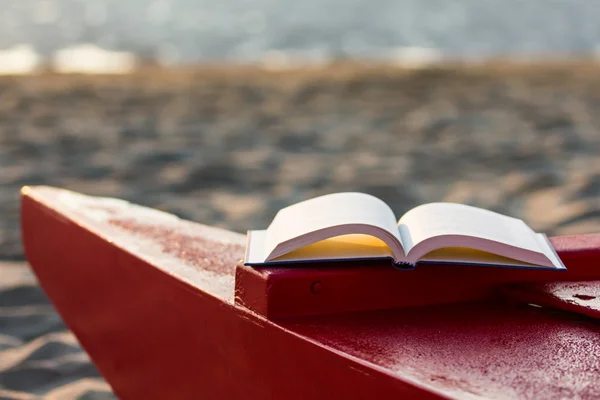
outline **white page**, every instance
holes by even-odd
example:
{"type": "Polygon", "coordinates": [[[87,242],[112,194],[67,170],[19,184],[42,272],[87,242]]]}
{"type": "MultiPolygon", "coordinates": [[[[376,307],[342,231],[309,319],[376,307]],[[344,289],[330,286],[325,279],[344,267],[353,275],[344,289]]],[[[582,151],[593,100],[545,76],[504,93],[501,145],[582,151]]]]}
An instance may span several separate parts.
{"type": "Polygon", "coordinates": [[[449,246],[470,247],[502,254],[509,257],[516,256],[529,262],[542,262],[549,263],[534,232],[521,220],[471,206],[451,203],[430,203],[415,208],[405,214],[399,221],[399,225],[403,238],[406,254],[410,253],[414,249],[408,258],[412,261],[432,250],[429,246],[421,246],[417,251],[417,246],[426,242],[433,243],[433,238],[447,237],[453,240],[449,246]],[[509,249],[512,254],[507,254],[509,249]]]}
{"type": "Polygon", "coordinates": [[[544,234],[537,233],[536,238],[545,256],[551,261],[552,265],[558,268],[562,269],[566,269],[562,261],[554,249],[547,236],[544,234]]]}
{"type": "Polygon", "coordinates": [[[267,230],[265,255],[268,260],[301,247],[327,238],[349,234],[365,234],[377,237],[384,241],[391,249],[395,257],[403,258],[402,243],[393,211],[382,200],[367,194],[351,192],[331,194],[319,197],[296,204],[280,210],[267,230]]]}

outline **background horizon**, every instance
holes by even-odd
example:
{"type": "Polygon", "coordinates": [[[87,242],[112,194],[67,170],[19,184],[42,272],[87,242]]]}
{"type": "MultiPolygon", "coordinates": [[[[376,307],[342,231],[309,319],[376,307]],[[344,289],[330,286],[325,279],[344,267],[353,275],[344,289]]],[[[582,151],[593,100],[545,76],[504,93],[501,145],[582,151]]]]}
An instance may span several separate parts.
{"type": "Polygon", "coordinates": [[[540,57],[551,55],[596,57],[600,44],[600,2],[581,0],[484,1],[466,0],[447,2],[436,0],[307,0],[300,2],[284,2],[272,0],[234,0],[223,2],[180,0],[130,0],[126,2],[103,0],[88,2],[77,0],[7,0],[0,22],[0,51],[20,45],[30,46],[42,59],[49,59],[62,49],[87,43],[109,50],[129,52],[140,58],[168,65],[209,61],[254,62],[284,55],[293,61],[308,62],[322,62],[341,59],[378,60],[400,60],[412,57],[466,59],[477,59],[489,57],[540,57]]]}

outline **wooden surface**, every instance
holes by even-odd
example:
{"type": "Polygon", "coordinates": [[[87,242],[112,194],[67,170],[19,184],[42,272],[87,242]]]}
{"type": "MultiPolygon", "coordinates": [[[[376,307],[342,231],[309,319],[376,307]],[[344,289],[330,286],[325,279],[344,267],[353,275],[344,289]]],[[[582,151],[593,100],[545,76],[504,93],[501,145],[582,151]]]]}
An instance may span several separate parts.
{"type": "Polygon", "coordinates": [[[113,200],[99,200],[49,188],[27,188],[22,195],[22,223],[26,253],[45,291],[120,398],[286,399],[375,398],[596,398],[600,396],[600,325],[592,319],[583,320],[577,315],[501,301],[442,305],[286,319],[274,322],[234,303],[234,267],[243,254],[243,236],[176,219],[165,214],[113,200]]]}
{"type": "Polygon", "coordinates": [[[509,299],[523,303],[534,304],[544,307],[557,309],[580,314],[596,319],[600,320],[600,280],[595,281],[579,282],[555,282],[528,284],[511,285],[503,288],[502,290],[505,296],[509,299]]]}
{"type": "Polygon", "coordinates": [[[236,303],[246,307],[270,319],[345,312],[452,303],[488,299],[495,296],[500,285],[518,282],[540,282],[600,280],[600,234],[555,237],[550,239],[568,270],[564,271],[537,271],[524,269],[437,265],[419,265],[413,270],[401,270],[391,267],[391,263],[384,262],[324,263],[315,268],[267,267],[253,268],[238,264],[236,274],[236,303]]]}

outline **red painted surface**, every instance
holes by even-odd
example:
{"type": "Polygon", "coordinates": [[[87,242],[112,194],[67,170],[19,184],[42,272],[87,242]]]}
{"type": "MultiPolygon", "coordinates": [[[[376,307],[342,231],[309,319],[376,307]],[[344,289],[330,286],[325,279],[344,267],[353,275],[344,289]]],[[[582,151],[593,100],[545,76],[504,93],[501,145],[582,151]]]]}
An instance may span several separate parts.
{"type": "Polygon", "coordinates": [[[600,399],[600,325],[595,321],[582,319],[576,316],[547,312],[542,309],[525,306],[508,306],[504,304],[469,303],[465,304],[410,308],[366,313],[311,317],[298,322],[284,323],[286,327],[319,342],[332,346],[367,362],[383,365],[388,369],[407,378],[439,384],[459,399],[467,398],[468,394],[497,399],[556,399],[577,398],[600,399]]]}
{"type": "Polygon", "coordinates": [[[569,271],[535,271],[520,269],[475,267],[471,266],[423,265],[413,270],[399,270],[391,267],[391,263],[352,264],[327,264],[318,268],[284,268],[280,267],[254,268],[238,265],[236,272],[236,302],[270,319],[366,310],[377,310],[391,308],[440,304],[479,300],[494,297],[498,285],[517,282],[575,281],[600,279],[600,235],[577,235],[551,238],[552,243],[569,271]],[[320,293],[316,294],[310,288],[317,282],[320,286],[320,293]]]}
{"type": "Polygon", "coordinates": [[[596,319],[600,319],[600,281],[590,281],[586,282],[557,282],[537,284],[523,284],[511,285],[503,288],[504,294],[510,299],[526,303],[563,310],[588,316],[596,319]]]}
{"type": "Polygon", "coordinates": [[[242,308],[235,307],[232,300],[221,296],[225,284],[233,298],[233,267],[243,250],[244,236],[234,235],[238,242],[225,244],[211,237],[194,236],[184,221],[169,226],[135,225],[129,220],[125,230],[118,226],[117,217],[101,222],[85,217],[92,211],[93,202],[73,208],[72,200],[66,206],[53,190],[30,188],[22,196],[22,224],[26,254],[42,286],[65,321],[119,397],[123,399],[296,399],[364,398],[392,396],[400,398],[442,398],[441,392],[433,388],[426,389],[418,382],[410,382],[319,344],[263,319],[242,308]],[[155,240],[153,246],[139,244],[144,252],[154,252],[157,246],[161,252],[187,257],[194,252],[197,259],[184,270],[185,257],[179,266],[160,268],[145,261],[143,255],[124,250],[123,232],[132,232],[134,238],[155,240]],[[191,273],[208,261],[214,282],[205,291],[185,282],[178,273],[191,273]],[[164,243],[157,230],[169,236],[173,241],[164,243]],[[226,254],[222,254],[223,246],[229,246],[226,254]],[[227,263],[219,266],[219,260],[227,263]]]}
{"type": "Polygon", "coordinates": [[[132,211],[123,204],[109,204],[88,198],[64,200],[57,190],[32,188],[23,193],[22,222],[26,253],[46,293],[121,399],[202,399],[459,398],[600,398],[600,324],[565,313],[551,313],[542,308],[500,303],[454,304],[289,319],[275,323],[233,303],[233,265],[243,252],[243,237],[182,221],[159,223],[153,214],[133,221],[125,216],[132,211]],[[107,215],[91,218],[94,207],[108,207],[107,215]],[[128,221],[125,227],[117,221],[128,221]]]}

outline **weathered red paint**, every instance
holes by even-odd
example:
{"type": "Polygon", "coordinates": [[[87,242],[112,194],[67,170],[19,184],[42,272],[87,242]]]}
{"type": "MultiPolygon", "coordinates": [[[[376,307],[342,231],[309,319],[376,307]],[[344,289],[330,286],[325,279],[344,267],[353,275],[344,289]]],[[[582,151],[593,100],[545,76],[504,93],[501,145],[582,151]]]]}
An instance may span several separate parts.
{"type": "MultiPolygon", "coordinates": [[[[443,305],[327,315],[271,321],[234,303],[234,266],[243,253],[243,237],[184,221],[157,222],[152,214],[131,222],[127,206],[87,198],[64,201],[59,190],[48,188],[28,188],[22,195],[22,223],[26,253],[46,293],[121,399],[202,399],[459,398],[600,398],[600,325],[594,320],[501,301],[443,305]],[[93,208],[107,208],[105,215],[92,218],[93,208]]],[[[589,243],[580,248],[589,257],[589,243]]],[[[322,294],[327,293],[328,285],[321,285],[322,294]]]]}
{"type": "Polygon", "coordinates": [[[600,235],[580,235],[550,238],[568,271],[541,271],[507,268],[486,268],[469,266],[421,265],[413,270],[397,270],[387,263],[349,263],[329,264],[315,268],[284,268],[280,267],[252,268],[239,264],[236,271],[236,302],[268,318],[272,319],[345,312],[452,303],[488,299],[494,296],[498,285],[519,282],[575,281],[600,279],[600,235]],[[316,296],[310,287],[318,282],[320,286],[320,293],[316,296]]]}
{"type": "Polygon", "coordinates": [[[521,284],[506,286],[501,289],[507,298],[525,303],[563,310],[581,314],[600,320],[600,281],[587,281],[585,282],[556,282],[532,284],[521,284]]]}

